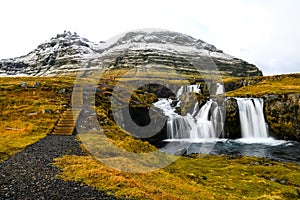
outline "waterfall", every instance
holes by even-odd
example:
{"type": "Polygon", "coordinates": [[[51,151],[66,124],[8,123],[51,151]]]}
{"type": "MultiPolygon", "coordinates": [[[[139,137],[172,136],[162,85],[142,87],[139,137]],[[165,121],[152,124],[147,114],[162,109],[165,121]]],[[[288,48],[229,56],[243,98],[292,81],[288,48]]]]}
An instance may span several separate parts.
{"type": "Polygon", "coordinates": [[[224,89],[224,85],[220,83],[217,83],[216,95],[223,94],[225,90],[224,89]]]}
{"type": "Polygon", "coordinates": [[[172,100],[166,99],[159,99],[159,101],[153,104],[156,107],[160,108],[168,118],[167,125],[167,131],[168,139],[192,139],[190,140],[198,139],[213,138],[217,138],[221,130],[222,132],[222,125],[220,125],[221,116],[221,112],[218,105],[215,101],[209,100],[199,111],[199,103],[197,102],[194,107],[193,113],[189,113],[185,116],[182,116],[176,113],[176,109],[170,106],[172,100]]]}
{"type": "MultiPolygon", "coordinates": [[[[168,139],[184,139],[193,140],[211,138],[218,138],[223,132],[224,115],[221,108],[216,101],[210,99],[200,108],[199,102],[196,102],[192,111],[184,116],[180,115],[177,107],[181,106],[180,96],[185,93],[196,92],[201,92],[200,85],[181,86],[177,93],[177,99],[173,100],[164,98],[153,104],[156,107],[161,109],[168,118],[167,125],[167,135],[168,139]]],[[[240,119],[241,131],[242,138],[268,138],[268,132],[267,125],[264,118],[263,107],[263,99],[255,98],[236,98],[238,106],[240,119]]],[[[218,82],[217,84],[215,92],[216,95],[224,93],[224,86],[218,82]]]]}
{"type": "Polygon", "coordinates": [[[178,91],[176,96],[179,97],[183,94],[186,93],[190,92],[201,93],[200,85],[183,85],[185,86],[181,86],[178,91]]]}
{"type": "MultiPolygon", "coordinates": [[[[166,116],[168,116],[167,127],[167,131],[168,139],[188,139],[193,140],[198,139],[213,138],[217,138],[223,131],[223,116],[217,102],[210,100],[200,108],[199,102],[195,103],[192,113],[187,113],[186,116],[182,116],[176,112],[176,107],[180,107],[181,101],[177,100],[178,102],[175,107],[170,99],[161,98],[158,102],[152,104],[156,107],[161,109],[166,116]]],[[[201,93],[200,85],[188,85],[186,86],[181,86],[176,94],[178,100],[182,94],[192,92],[201,93]]],[[[217,84],[216,94],[221,94],[224,92],[224,88],[222,84],[217,84]]]]}
{"type": "MultiPolygon", "coordinates": [[[[185,85],[180,87],[176,95],[178,99],[182,94],[192,92],[199,93],[203,92],[201,90],[201,85],[199,84],[195,85],[185,85]]],[[[225,90],[224,89],[224,85],[220,83],[217,83],[216,86],[215,95],[223,94],[225,90]]]]}
{"type": "Polygon", "coordinates": [[[263,109],[263,100],[254,98],[253,99],[243,98],[237,98],[241,127],[242,137],[245,138],[266,138],[268,137],[268,133],[266,123],[264,118],[263,109]]]}

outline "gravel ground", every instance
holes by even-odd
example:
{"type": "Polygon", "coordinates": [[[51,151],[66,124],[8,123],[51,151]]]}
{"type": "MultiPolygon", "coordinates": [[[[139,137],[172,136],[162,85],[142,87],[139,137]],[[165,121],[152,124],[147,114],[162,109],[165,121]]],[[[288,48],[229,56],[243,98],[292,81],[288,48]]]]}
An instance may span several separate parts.
{"type": "Polygon", "coordinates": [[[53,159],[67,154],[74,155],[84,155],[84,154],[74,136],[58,136],[51,135],[26,148],[26,149],[0,164],[0,199],[69,199],[74,199],[78,200],[85,199],[117,199],[116,197],[108,195],[103,191],[99,191],[82,183],[66,181],[64,181],[55,177],[59,171],[59,169],[52,165],[53,159]]]}

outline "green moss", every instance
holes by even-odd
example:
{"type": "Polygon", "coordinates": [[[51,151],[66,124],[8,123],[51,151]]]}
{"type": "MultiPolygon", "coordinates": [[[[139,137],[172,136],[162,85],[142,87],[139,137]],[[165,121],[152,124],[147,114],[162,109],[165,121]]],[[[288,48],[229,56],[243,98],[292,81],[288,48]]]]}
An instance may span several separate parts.
{"type": "MultiPolygon", "coordinates": [[[[226,96],[235,97],[260,97],[267,94],[271,94],[280,95],[292,93],[300,93],[300,74],[291,74],[289,75],[270,76],[268,77],[258,77],[256,78],[260,80],[259,81],[255,81],[255,77],[251,79],[253,83],[250,83],[250,85],[242,87],[233,91],[226,92],[226,96]]],[[[224,80],[226,84],[226,82],[234,81],[238,82],[242,79],[235,79],[229,78],[231,79],[224,80]]]]}
{"type": "Polygon", "coordinates": [[[96,187],[102,190],[106,190],[119,197],[123,197],[141,199],[244,199],[297,199],[298,195],[295,190],[300,188],[300,166],[296,164],[275,162],[267,159],[247,157],[207,156],[203,158],[199,158],[195,156],[191,158],[182,157],[172,164],[165,168],[150,173],[134,174],[121,172],[111,169],[90,157],[66,156],[56,159],[55,165],[62,169],[60,177],[66,180],[79,180],[96,187]]]}

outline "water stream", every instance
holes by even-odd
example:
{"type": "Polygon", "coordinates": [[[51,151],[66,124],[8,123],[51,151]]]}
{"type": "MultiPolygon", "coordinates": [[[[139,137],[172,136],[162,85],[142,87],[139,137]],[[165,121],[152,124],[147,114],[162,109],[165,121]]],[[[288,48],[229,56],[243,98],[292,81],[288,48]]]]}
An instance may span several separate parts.
{"type": "Polygon", "coordinates": [[[240,120],[241,126],[241,133],[243,138],[267,138],[268,136],[267,126],[264,118],[263,109],[263,101],[262,99],[252,98],[236,98],[237,100],[239,111],[240,120]]]}
{"type": "MultiPolygon", "coordinates": [[[[223,130],[223,126],[222,122],[224,117],[217,102],[212,99],[208,100],[200,109],[198,101],[196,102],[192,111],[184,116],[177,114],[176,107],[181,105],[180,100],[175,107],[171,107],[173,100],[167,99],[161,99],[153,105],[162,110],[164,114],[168,117],[167,126],[167,138],[166,142],[171,142],[178,143],[182,142],[191,144],[186,151],[187,154],[198,153],[200,148],[211,141],[216,144],[210,153],[213,154],[236,154],[250,156],[267,157],[279,160],[291,161],[300,163],[300,143],[293,141],[276,140],[268,136],[268,129],[264,118],[263,107],[263,99],[255,98],[236,98],[239,111],[242,138],[231,140],[225,138],[220,139],[223,130]]],[[[177,102],[180,98],[180,95],[190,92],[201,92],[200,86],[195,85],[184,86],[179,89],[177,93],[177,102]]],[[[217,84],[216,94],[222,94],[224,90],[223,85],[217,84]]],[[[167,150],[170,153],[175,152],[176,148],[167,150]]]]}

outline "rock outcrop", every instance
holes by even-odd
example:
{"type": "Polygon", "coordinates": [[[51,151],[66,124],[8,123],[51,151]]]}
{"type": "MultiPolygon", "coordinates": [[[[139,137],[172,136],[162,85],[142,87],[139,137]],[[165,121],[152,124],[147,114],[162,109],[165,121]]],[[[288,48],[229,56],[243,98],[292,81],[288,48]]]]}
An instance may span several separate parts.
{"type": "Polygon", "coordinates": [[[279,139],[287,139],[296,140],[300,141],[300,94],[288,94],[284,95],[264,95],[265,101],[265,117],[267,122],[269,126],[269,130],[271,135],[272,136],[279,139]]]}
{"type": "Polygon", "coordinates": [[[239,111],[237,101],[235,98],[230,98],[226,100],[226,112],[224,128],[224,137],[232,139],[239,138],[241,137],[241,131],[240,122],[239,111]]]}
{"type": "MultiPolygon", "coordinates": [[[[257,67],[242,60],[226,54],[212,45],[183,34],[174,32],[157,30],[145,30],[126,33],[107,42],[93,43],[86,39],[82,38],[75,33],[66,32],[63,34],[59,34],[48,42],[40,45],[36,49],[25,56],[11,59],[5,59],[0,61],[0,74],[3,76],[11,75],[26,76],[53,76],[58,75],[71,74],[79,70],[85,70],[90,67],[87,63],[92,60],[97,62],[98,57],[105,58],[109,66],[104,66],[113,68],[142,66],[146,64],[151,64],[160,67],[174,67],[177,71],[184,72],[191,72],[199,70],[190,60],[202,56],[208,58],[216,67],[220,74],[231,76],[259,76],[263,74],[257,67]]],[[[97,63],[94,67],[97,67],[97,63]]]]}

